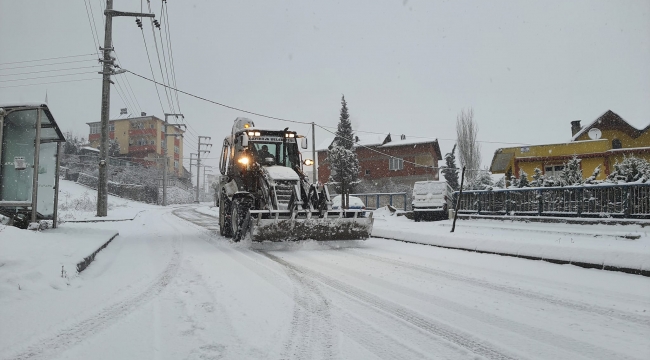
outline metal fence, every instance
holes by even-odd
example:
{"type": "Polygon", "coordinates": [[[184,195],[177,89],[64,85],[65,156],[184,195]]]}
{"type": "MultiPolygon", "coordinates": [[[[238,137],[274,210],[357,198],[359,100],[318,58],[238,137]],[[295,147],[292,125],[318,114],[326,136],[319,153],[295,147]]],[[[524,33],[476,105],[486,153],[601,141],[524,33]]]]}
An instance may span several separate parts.
{"type": "MultiPolygon", "coordinates": [[[[643,218],[650,218],[650,184],[627,184],[537,188],[503,189],[488,191],[463,191],[459,206],[458,213],[494,215],[523,215],[546,216],[643,218]]],[[[460,192],[454,192],[454,208],[460,192]]]]}
{"type": "Polygon", "coordinates": [[[384,206],[389,205],[399,209],[407,210],[407,193],[364,193],[362,194],[350,194],[351,196],[355,196],[361,198],[365,205],[367,209],[374,210],[384,206]]]}

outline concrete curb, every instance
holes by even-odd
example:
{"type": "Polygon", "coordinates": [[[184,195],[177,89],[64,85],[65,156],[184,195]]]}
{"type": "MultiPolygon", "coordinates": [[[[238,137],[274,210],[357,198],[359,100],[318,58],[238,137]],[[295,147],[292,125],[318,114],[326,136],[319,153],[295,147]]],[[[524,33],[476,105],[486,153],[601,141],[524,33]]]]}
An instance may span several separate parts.
{"type": "Polygon", "coordinates": [[[81,262],[77,263],[77,272],[80,273],[88,267],[94,260],[96,255],[102,250],[107,247],[110,242],[119,235],[119,231],[118,233],[116,233],[106,242],[91,254],[83,259],[81,262]]]}
{"type": "Polygon", "coordinates": [[[539,260],[557,264],[566,264],[578,266],[584,268],[591,268],[610,271],[615,271],[648,277],[650,277],[650,270],[646,270],[629,268],[606,265],[603,263],[599,264],[582,262],[575,262],[571,261],[531,256],[508,253],[488,251],[475,249],[471,249],[459,247],[453,247],[449,246],[425,243],[414,241],[372,235],[371,237],[397,241],[413,244],[425,245],[430,246],[448,249],[466,251],[487,254],[499,255],[504,256],[513,257],[531,260],[539,260]]]}
{"type": "Polygon", "coordinates": [[[147,210],[140,210],[133,218],[117,219],[98,219],[76,220],[66,220],[60,221],[61,224],[66,223],[90,223],[111,222],[116,222],[131,221],[136,219],[140,213],[141,213],[147,210]]]}

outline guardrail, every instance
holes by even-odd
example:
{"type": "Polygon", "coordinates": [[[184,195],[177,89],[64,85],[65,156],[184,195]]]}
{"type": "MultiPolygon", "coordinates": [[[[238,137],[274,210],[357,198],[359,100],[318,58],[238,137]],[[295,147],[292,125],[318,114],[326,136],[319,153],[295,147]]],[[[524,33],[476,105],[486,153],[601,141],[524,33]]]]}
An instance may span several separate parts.
{"type": "MultiPolygon", "coordinates": [[[[463,191],[457,213],[495,215],[524,215],[576,217],[606,217],[629,218],[650,218],[650,183],[643,184],[589,185],[580,186],[533,188],[504,189],[473,191],[463,191]]],[[[460,192],[454,192],[454,208],[460,192]]]]}

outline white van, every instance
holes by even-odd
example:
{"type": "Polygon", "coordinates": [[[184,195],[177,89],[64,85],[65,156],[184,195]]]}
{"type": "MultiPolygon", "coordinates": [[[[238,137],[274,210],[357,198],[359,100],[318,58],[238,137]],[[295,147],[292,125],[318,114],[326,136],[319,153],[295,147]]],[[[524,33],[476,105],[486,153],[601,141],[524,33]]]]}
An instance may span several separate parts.
{"type": "Polygon", "coordinates": [[[448,211],[451,207],[453,189],[448,185],[446,181],[419,181],[414,184],[412,207],[415,221],[441,219],[448,219],[448,211]]]}

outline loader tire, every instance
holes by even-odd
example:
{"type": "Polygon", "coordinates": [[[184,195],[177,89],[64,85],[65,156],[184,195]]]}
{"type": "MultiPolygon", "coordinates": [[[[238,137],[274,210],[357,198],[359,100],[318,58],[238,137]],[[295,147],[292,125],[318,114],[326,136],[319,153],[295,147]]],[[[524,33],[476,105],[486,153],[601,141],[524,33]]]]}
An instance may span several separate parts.
{"type": "Polygon", "coordinates": [[[247,218],[247,214],[250,207],[247,201],[237,199],[232,202],[231,225],[233,241],[237,242],[241,241],[244,237],[248,229],[245,222],[247,218]]]}
{"type": "Polygon", "coordinates": [[[228,215],[230,214],[230,202],[226,196],[223,192],[220,197],[219,210],[219,227],[220,235],[227,237],[232,237],[232,228],[230,219],[228,215]]]}

